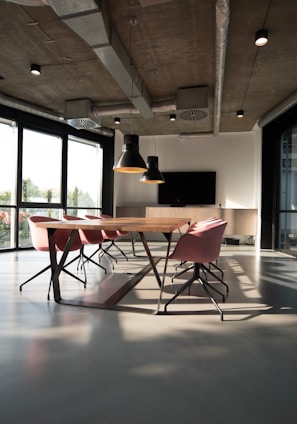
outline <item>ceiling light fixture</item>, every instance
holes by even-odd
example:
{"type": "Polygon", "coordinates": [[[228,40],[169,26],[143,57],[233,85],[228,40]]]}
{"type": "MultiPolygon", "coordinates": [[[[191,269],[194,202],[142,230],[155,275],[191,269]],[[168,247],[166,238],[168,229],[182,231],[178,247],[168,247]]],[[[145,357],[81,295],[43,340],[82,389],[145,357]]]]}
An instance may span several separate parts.
{"type": "Polygon", "coordinates": [[[174,114],[170,114],[169,120],[171,121],[175,121],[176,119],[176,115],[174,114]]]}
{"type": "Polygon", "coordinates": [[[158,157],[156,156],[148,156],[147,159],[147,166],[148,170],[144,173],[140,180],[141,183],[152,184],[160,184],[165,183],[165,180],[161,172],[159,171],[158,166],[158,157]]]}
{"type": "Polygon", "coordinates": [[[122,152],[119,158],[115,164],[114,163],[113,169],[115,172],[130,173],[142,173],[147,170],[147,168],[145,163],[139,152],[139,136],[134,134],[124,134],[124,143],[122,147],[122,152]]]}
{"type": "Polygon", "coordinates": [[[132,66],[133,66],[131,54],[132,38],[132,27],[138,23],[136,17],[130,17],[129,21],[130,27],[130,47],[129,51],[130,55],[131,87],[130,110],[130,122],[132,133],[124,135],[124,143],[122,147],[122,152],[120,156],[113,166],[113,170],[116,172],[127,173],[142,173],[147,170],[146,165],[142,157],[139,152],[139,136],[134,134],[133,133],[132,123],[131,118],[132,112],[131,108],[131,104],[133,97],[133,79],[132,66]]]}
{"type": "Polygon", "coordinates": [[[255,35],[255,45],[259,47],[264,46],[268,43],[268,30],[263,28],[259,30],[258,30],[255,35]]]}
{"type": "Polygon", "coordinates": [[[121,119],[119,117],[115,117],[114,119],[114,123],[117,125],[119,125],[121,123],[121,119]]]}
{"type": "Polygon", "coordinates": [[[237,113],[236,117],[237,115],[237,118],[243,118],[244,116],[244,110],[238,110],[237,113]]]}
{"type": "Polygon", "coordinates": [[[41,66],[37,64],[31,64],[31,68],[30,73],[35,76],[40,76],[41,74],[41,66]]]}

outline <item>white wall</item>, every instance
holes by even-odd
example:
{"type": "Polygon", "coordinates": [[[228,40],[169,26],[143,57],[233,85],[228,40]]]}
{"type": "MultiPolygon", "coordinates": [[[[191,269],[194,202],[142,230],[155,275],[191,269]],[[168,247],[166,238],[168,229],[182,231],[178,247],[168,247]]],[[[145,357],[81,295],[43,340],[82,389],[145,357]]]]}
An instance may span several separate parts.
{"type": "MultiPolygon", "coordinates": [[[[177,135],[163,136],[155,136],[155,142],[153,137],[140,137],[140,152],[145,161],[148,155],[157,155],[159,159],[159,170],[164,171],[216,171],[217,179],[216,199],[217,205],[221,204],[222,208],[255,208],[260,209],[261,180],[261,130],[258,128],[250,132],[240,133],[223,133],[216,137],[181,138],[177,135]]],[[[115,173],[115,206],[130,206],[157,205],[157,186],[139,183],[140,174],[123,174],[115,173]]],[[[123,137],[120,132],[116,131],[115,159],[120,155],[123,137]]]]}

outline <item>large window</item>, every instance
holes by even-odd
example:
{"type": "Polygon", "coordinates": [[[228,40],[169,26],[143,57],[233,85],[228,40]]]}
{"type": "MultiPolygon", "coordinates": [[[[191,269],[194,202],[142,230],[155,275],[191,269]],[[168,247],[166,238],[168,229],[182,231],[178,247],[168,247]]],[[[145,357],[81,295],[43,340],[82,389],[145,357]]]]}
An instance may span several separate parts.
{"type": "Polygon", "coordinates": [[[113,141],[101,135],[82,130],[78,131],[64,124],[10,110],[0,107],[0,112],[3,108],[6,118],[0,118],[0,144],[3,153],[0,170],[0,250],[31,247],[32,245],[28,223],[28,217],[32,215],[44,215],[58,219],[62,218],[63,213],[73,214],[83,217],[85,213],[99,214],[102,208],[102,202],[104,198],[106,214],[112,209],[112,169],[108,166],[103,167],[103,157],[107,164],[113,161],[113,141]],[[106,185],[103,191],[103,178],[106,185]]]}
{"type": "Polygon", "coordinates": [[[0,249],[9,249],[15,247],[15,231],[17,223],[16,220],[16,204],[17,172],[17,135],[18,135],[16,123],[8,120],[0,119],[0,143],[2,155],[1,155],[0,178],[0,249]]]}
{"type": "Polygon", "coordinates": [[[101,209],[101,203],[102,169],[102,148],[97,144],[73,137],[70,137],[68,143],[68,166],[67,189],[67,212],[70,214],[79,215],[83,215],[87,209],[101,209]]]}
{"type": "Polygon", "coordinates": [[[22,176],[22,202],[47,203],[61,203],[62,149],[62,138],[40,132],[24,129],[23,134],[22,176]]]}

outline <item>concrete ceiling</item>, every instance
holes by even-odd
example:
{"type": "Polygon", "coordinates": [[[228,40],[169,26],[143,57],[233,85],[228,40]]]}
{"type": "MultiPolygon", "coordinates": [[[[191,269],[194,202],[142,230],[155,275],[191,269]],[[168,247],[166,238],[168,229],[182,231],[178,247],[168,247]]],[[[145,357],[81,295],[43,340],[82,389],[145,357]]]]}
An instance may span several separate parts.
{"type": "Polygon", "coordinates": [[[183,134],[216,134],[224,132],[249,131],[261,120],[269,119],[269,113],[275,110],[279,112],[297,102],[297,0],[105,0],[101,1],[87,0],[19,0],[12,1],[0,0],[0,103],[42,115],[65,118],[84,118],[82,109],[87,109],[92,121],[96,122],[97,131],[119,128],[123,133],[134,133],[140,135],[183,134]],[[255,32],[264,27],[269,30],[269,43],[263,47],[256,47],[254,43],[255,32]],[[35,78],[29,73],[32,62],[41,65],[41,76],[35,78]],[[244,118],[236,118],[236,110],[244,109],[244,118]],[[178,118],[175,122],[168,121],[170,114],[176,114],[178,118]],[[114,117],[122,118],[119,127],[114,124],[114,117]]]}

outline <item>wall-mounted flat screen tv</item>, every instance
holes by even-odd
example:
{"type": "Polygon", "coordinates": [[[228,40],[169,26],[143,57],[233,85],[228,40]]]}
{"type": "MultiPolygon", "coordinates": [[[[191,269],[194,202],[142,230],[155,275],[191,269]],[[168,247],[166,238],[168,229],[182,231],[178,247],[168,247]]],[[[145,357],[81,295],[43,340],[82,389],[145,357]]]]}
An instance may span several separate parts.
{"type": "Polygon", "coordinates": [[[216,203],[216,172],[211,171],[209,172],[162,172],[165,179],[165,183],[158,186],[158,204],[174,206],[197,205],[212,205],[216,203]]]}

